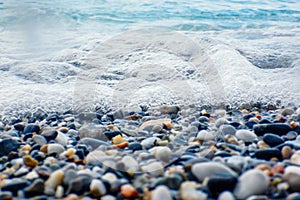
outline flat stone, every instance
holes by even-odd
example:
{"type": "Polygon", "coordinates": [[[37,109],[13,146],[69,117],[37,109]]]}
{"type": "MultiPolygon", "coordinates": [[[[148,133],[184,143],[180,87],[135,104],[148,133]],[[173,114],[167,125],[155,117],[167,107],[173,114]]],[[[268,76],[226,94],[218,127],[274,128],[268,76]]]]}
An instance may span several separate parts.
{"type": "Polygon", "coordinates": [[[41,146],[45,145],[46,143],[47,145],[47,140],[45,139],[46,138],[40,135],[34,135],[32,138],[35,143],[41,146]]]}
{"type": "Polygon", "coordinates": [[[141,143],[141,144],[145,149],[149,149],[153,147],[154,145],[155,147],[155,143],[159,141],[161,141],[161,139],[157,137],[151,137],[144,139],[141,143]]]}
{"type": "Polygon", "coordinates": [[[291,127],[289,125],[282,123],[275,123],[273,124],[262,124],[254,125],[253,129],[255,134],[258,136],[262,136],[266,133],[272,133],[277,135],[282,136],[286,134],[290,131],[292,131],[291,127]]]}
{"type": "Polygon", "coordinates": [[[235,135],[236,135],[237,138],[244,141],[245,142],[252,142],[257,138],[256,134],[248,130],[238,130],[235,135]]]}
{"type": "Polygon", "coordinates": [[[137,172],[139,168],[139,164],[138,163],[132,156],[127,155],[123,157],[121,161],[123,164],[124,162],[125,170],[128,173],[133,173],[137,172]]]}
{"type": "Polygon", "coordinates": [[[193,174],[199,181],[203,181],[206,177],[210,177],[216,174],[229,174],[233,176],[236,176],[237,174],[227,166],[217,162],[205,162],[201,163],[197,163],[193,165],[191,170],[193,174]]]}
{"type": "Polygon", "coordinates": [[[236,131],[236,128],[231,125],[227,124],[224,124],[220,126],[219,129],[219,130],[221,133],[222,134],[225,136],[226,135],[235,135],[236,131]]]}
{"type": "Polygon", "coordinates": [[[265,134],[264,133],[263,140],[263,141],[271,147],[274,147],[283,143],[284,143],[284,140],[280,137],[277,135],[269,133],[265,134]]]}
{"type": "Polygon", "coordinates": [[[149,150],[149,152],[151,152],[157,160],[159,160],[165,162],[169,162],[171,158],[171,151],[169,147],[157,146],[159,147],[154,147],[149,150]]]}
{"type": "Polygon", "coordinates": [[[57,186],[62,184],[63,182],[64,172],[61,170],[57,170],[53,172],[47,180],[44,185],[45,185],[44,193],[49,195],[53,195],[55,194],[55,190],[57,186]]]}
{"type": "Polygon", "coordinates": [[[245,172],[239,177],[238,182],[235,188],[234,192],[235,196],[239,199],[245,199],[253,195],[258,195],[265,194],[267,191],[269,183],[269,178],[260,170],[253,169],[245,172]]]}
{"type": "Polygon", "coordinates": [[[63,146],[67,146],[68,144],[68,138],[63,132],[57,131],[58,133],[56,138],[55,139],[55,140],[57,143],[62,145],[63,146]]]}
{"type": "Polygon", "coordinates": [[[28,124],[24,129],[23,134],[35,133],[33,132],[38,133],[39,133],[40,129],[40,127],[38,125],[34,124],[28,124]]]}
{"type": "Polygon", "coordinates": [[[13,179],[7,183],[6,182],[3,186],[2,184],[1,190],[4,191],[10,191],[14,194],[15,194],[20,190],[21,190],[29,185],[29,182],[27,180],[23,180],[19,178],[14,178],[16,179],[13,179]]]}
{"type": "Polygon", "coordinates": [[[294,110],[289,108],[284,108],[286,109],[283,109],[281,113],[283,116],[292,115],[294,112],[294,110]]]}
{"type": "Polygon", "coordinates": [[[73,193],[80,195],[81,195],[90,190],[90,186],[92,179],[92,177],[85,175],[79,175],[79,176],[73,179],[69,184],[69,186],[67,192],[68,194],[73,193]]]}
{"type": "Polygon", "coordinates": [[[157,125],[161,125],[161,126],[165,124],[171,124],[171,119],[167,118],[162,118],[164,119],[150,120],[145,122],[139,127],[139,131],[148,130],[152,130],[153,126],[157,125]]]}
{"type": "Polygon", "coordinates": [[[54,154],[59,155],[65,151],[65,148],[60,144],[55,143],[51,144],[48,144],[47,147],[47,154],[50,155],[54,154]]]}
{"type": "Polygon", "coordinates": [[[32,197],[40,195],[42,195],[44,191],[44,181],[41,179],[37,179],[33,181],[31,185],[24,189],[25,195],[27,197],[32,197]]]}
{"type": "Polygon", "coordinates": [[[102,145],[107,146],[108,146],[110,145],[106,142],[98,139],[90,138],[82,138],[84,139],[80,139],[78,143],[80,144],[84,144],[88,147],[90,147],[92,151],[96,149],[100,146],[102,145]]]}
{"type": "Polygon", "coordinates": [[[197,134],[196,138],[203,141],[214,140],[215,138],[214,134],[211,132],[206,131],[208,130],[202,130],[197,134]]]}
{"type": "Polygon", "coordinates": [[[145,172],[149,173],[153,176],[159,176],[164,174],[164,169],[163,165],[159,162],[153,162],[147,165],[142,167],[142,171],[145,172]]]}
{"type": "Polygon", "coordinates": [[[258,158],[259,159],[267,160],[267,161],[273,158],[277,158],[278,160],[282,160],[283,158],[280,150],[271,148],[267,148],[269,149],[260,149],[255,152],[254,157],[258,158]]]}

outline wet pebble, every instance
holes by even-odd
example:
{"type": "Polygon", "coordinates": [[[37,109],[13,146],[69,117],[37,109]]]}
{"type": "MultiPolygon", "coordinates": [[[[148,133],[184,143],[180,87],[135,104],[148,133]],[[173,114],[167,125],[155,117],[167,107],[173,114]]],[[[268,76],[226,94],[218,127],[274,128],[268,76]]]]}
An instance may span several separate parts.
{"type": "Polygon", "coordinates": [[[245,142],[250,142],[254,141],[257,137],[256,134],[248,130],[238,130],[236,133],[236,137],[239,139],[244,141],[245,142]]]}
{"type": "Polygon", "coordinates": [[[172,200],[172,197],[170,193],[168,188],[165,186],[158,186],[152,193],[151,200],[163,200],[161,199],[168,200],[172,200]]]}
{"type": "Polygon", "coordinates": [[[265,134],[264,133],[263,140],[263,141],[271,147],[273,147],[281,144],[284,143],[284,140],[280,137],[277,135],[269,133],[265,134]]]}

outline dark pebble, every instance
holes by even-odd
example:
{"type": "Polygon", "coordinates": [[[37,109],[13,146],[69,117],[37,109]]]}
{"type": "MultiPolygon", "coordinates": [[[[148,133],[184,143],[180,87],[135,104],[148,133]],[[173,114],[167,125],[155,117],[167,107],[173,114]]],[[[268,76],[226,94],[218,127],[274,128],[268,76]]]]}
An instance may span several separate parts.
{"type": "Polygon", "coordinates": [[[11,192],[5,191],[0,191],[0,199],[3,200],[13,200],[13,194],[11,192]]]}
{"type": "Polygon", "coordinates": [[[177,190],[179,189],[181,184],[184,180],[182,176],[178,174],[172,174],[169,176],[165,177],[160,181],[158,182],[157,186],[163,184],[161,185],[165,185],[169,188],[172,189],[177,190]]]}
{"type": "Polygon", "coordinates": [[[47,129],[45,130],[40,134],[48,141],[48,142],[55,139],[56,138],[58,134],[56,130],[54,129],[47,129]]]}
{"type": "Polygon", "coordinates": [[[245,127],[246,126],[250,129],[252,129],[255,124],[256,126],[257,122],[253,121],[249,121],[245,123],[245,127]]]}
{"type": "Polygon", "coordinates": [[[81,144],[87,145],[86,146],[91,148],[91,150],[95,150],[97,148],[102,145],[107,146],[108,146],[108,143],[104,141],[92,138],[89,138],[88,137],[80,139],[78,143],[81,144]]]}
{"type": "Polygon", "coordinates": [[[74,193],[80,195],[81,195],[89,190],[90,182],[91,184],[92,178],[89,176],[83,175],[79,175],[79,176],[72,180],[71,181],[69,184],[69,188],[68,189],[67,194],[74,193]]]}
{"type": "Polygon", "coordinates": [[[28,124],[24,129],[23,134],[30,134],[34,132],[37,133],[39,133],[40,129],[41,128],[37,125],[33,124],[28,124]]]}
{"type": "Polygon", "coordinates": [[[44,191],[44,181],[41,179],[36,179],[31,185],[24,189],[25,195],[27,197],[31,197],[39,195],[42,195],[44,191]]]}
{"type": "Polygon", "coordinates": [[[254,157],[258,158],[256,159],[270,160],[272,158],[278,158],[276,159],[281,160],[283,159],[282,156],[281,152],[277,149],[260,149],[255,152],[254,157]]]}
{"type": "Polygon", "coordinates": [[[29,185],[29,182],[25,180],[17,179],[15,179],[8,183],[3,185],[1,189],[3,190],[1,191],[11,191],[15,196],[19,190],[21,190],[29,185]]]}
{"type": "Polygon", "coordinates": [[[21,123],[14,124],[14,128],[18,131],[23,132],[25,127],[25,124],[23,122],[19,122],[21,123]]]}
{"type": "Polygon", "coordinates": [[[7,138],[7,139],[0,140],[0,157],[6,155],[7,155],[11,152],[13,151],[17,151],[20,145],[21,144],[17,141],[16,140],[7,138]]]}
{"type": "Polygon", "coordinates": [[[268,133],[263,136],[263,141],[271,147],[274,147],[283,143],[284,143],[284,140],[280,137],[277,135],[270,133],[268,133]]]}
{"type": "Polygon", "coordinates": [[[106,131],[105,133],[104,131],[105,136],[110,140],[113,140],[111,139],[118,135],[122,135],[121,132],[117,131],[106,131]]]}
{"type": "Polygon", "coordinates": [[[130,143],[128,147],[128,149],[133,150],[131,151],[136,151],[143,150],[143,148],[141,144],[139,143],[130,143]]]}
{"type": "Polygon", "coordinates": [[[224,191],[233,191],[234,188],[237,182],[237,177],[233,176],[229,174],[217,174],[210,177],[210,179],[208,181],[207,186],[209,190],[211,195],[213,198],[217,198],[221,192],[222,193],[224,191]]]}
{"type": "Polygon", "coordinates": [[[257,136],[261,136],[265,134],[266,133],[272,133],[281,136],[286,134],[290,131],[292,130],[291,127],[286,124],[282,123],[275,123],[273,124],[262,124],[254,125],[253,129],[255,133],[257,136]]]}

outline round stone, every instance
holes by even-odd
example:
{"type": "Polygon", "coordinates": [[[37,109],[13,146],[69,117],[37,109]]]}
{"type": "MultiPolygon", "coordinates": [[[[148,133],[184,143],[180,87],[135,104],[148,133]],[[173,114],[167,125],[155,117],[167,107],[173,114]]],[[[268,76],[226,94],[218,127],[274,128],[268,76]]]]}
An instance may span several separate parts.
{"type": "Polygon", "coordinates": [[[172,198],[171,194],[169,190],[166,186],[158,186],[152,193],[151,200],[172,200],[172,198]]]}
{"type": "Polygon", "coordinates": [[[226,124],[224,124],[220,126],[219,130],[223,136],[228,135],[235,135],[236,131],[235,127],[231,126],[233,125],[226,124]]]}
{"type": "Polygon", "coordinates": [[[256,134],[248,130],[238,130],[236,133],[236,137],[239,139],[244,141],[245,142],[250,142],[254,141],[257,137],[256,134]]]}
{"type": "Polygon", "coordinates": [[[233,176],[236,176],[237,174],[227,166],[217,162],[205,162],[203,163],[197,163],[193,165],[191,170],[193,174],[199,181],[203,181],[206,177],[211,177],[212,175],[219,174],[229,174],[233,176]]]}
{"type": "Polygon", "coordinates": [[[54,143],[52,144],[48,144],[47,147],[47,154],[49,155],[56,154],[54,155],[59,155],[65,151],[65,148],[60,144],[54,143]]]}
{"type": "Polygon", "coordinates": [[[61,185],[63,181],[64,173],[62,170],[57,170],[53,172],[50,176],[45,183],[45,188],[44,193],[50,195],[54,195],[55,193],[55,191],[58,185],[61,185]]]}
{"type": "Polygon", "coordinates": [[[201,130],[197,135],[197,136],[196,138],[203,141],[214,140],[215,138],[214,134],[211,132],[209,132],[205,130],[201,130]]]}
{"type": "Polygon", "coordinates": [[[235,196],[239,199],[245,199],[253,195],[258,195],[265,194],[267,191],[269,183],[269,179],[263,172],[259,170],[253,169],[254,170],[249,170],[245,172],[239,177],[238,182],[235,188],[234,192],[235,196]]]}
{"type": "Polygon", "coordinates": [[[169,147],[161,146],[157,146],[159,147],[154,147],[149,150],[149,152],[153,154],[156,159],[164,162],[169,162],[171,158],[171,151],[169,147]]]}
{"type": "Polygon", "coordinates": [[[95,198],[98,198],[106,194],[107,191],[105,186],[103,182],[102,181],[97,179],[93,179],[90,185],[90,191],[91,195],[95,198]]]}
{"type": "Polygon", "coordinates": [[[142,166],[141,168],[143,172],[145,172],[149,173],[153,176],[159,176],[164,174],[164,169],[163,165],[159,162],[152,162],[152,163],[145,165],[147,166],[142,166]]]}
{"type": "Polygon", "coordinates": [[[79,135],[81,139],[86,137],[91,138],[97,139],[100,140],[107,141],[108,139],[104,133],[105,132],[105,128],[102,126],[94,124],[84,124],[79,130],[79,135]]]}
{"type": "Polygon", "coordinates": [[[221,192],[222,193],[224,191],[233,191],[234,188],[237,182],[237,177],[229,174],[217,174],[210,177],[207,184],[209,190],[211,194],[214,198],[217,198],[221,192]]]}
{"type": "Polygon", "coordinates": [[[235,199],[234,195],[230,192],[229,191],[225,191],[223,192],[219,195],[218,200],[235,200],[235,199]]]}

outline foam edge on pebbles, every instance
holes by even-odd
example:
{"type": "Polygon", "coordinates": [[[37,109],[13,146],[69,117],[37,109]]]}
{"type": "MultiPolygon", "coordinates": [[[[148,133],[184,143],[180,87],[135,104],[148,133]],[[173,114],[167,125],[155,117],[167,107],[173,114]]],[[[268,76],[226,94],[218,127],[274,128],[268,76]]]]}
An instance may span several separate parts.
{"type": "Polygon", "coordinates": [[[132,112],[126,112],[122,110],[112,111],[108,113],[82,113],[79,117],[70,113],[45,113],[41,118],[29,115],[8,121],[0,119],[0,199],[26,198],[45,199],[124,199],[225,199],[254,199],[258,198],[295,199],[300,198],[300,135],[300,108],[260,109],[254,107],[250,109],[222,110],[208,110],[192,107],[165,106],[161,108],[142,109],[132,112]]]}

